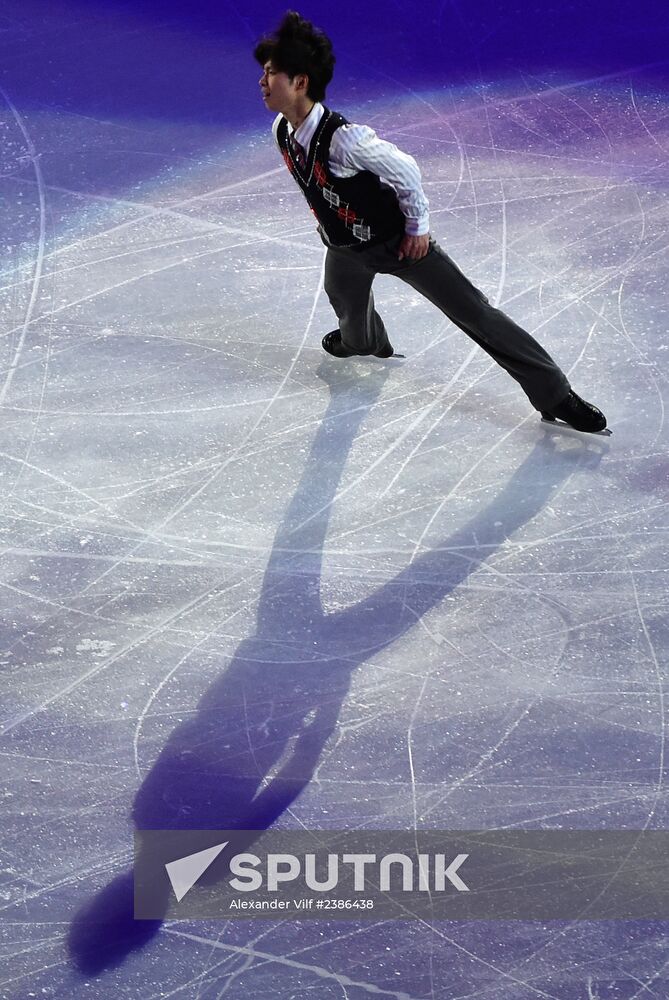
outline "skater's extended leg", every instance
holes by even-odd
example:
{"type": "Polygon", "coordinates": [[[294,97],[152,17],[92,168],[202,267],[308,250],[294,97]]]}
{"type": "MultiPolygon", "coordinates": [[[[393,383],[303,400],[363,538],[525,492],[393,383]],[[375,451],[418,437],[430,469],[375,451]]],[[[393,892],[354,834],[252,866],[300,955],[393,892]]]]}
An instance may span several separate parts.
{"type": "Polygon", "coordinates": [[[342,344],[349,352],[365,355],[392,351],[385,326],[375,309],[372,288],[375,272],[366,267],[360,255],[350,250],[329,248],[326,256],[324,286],[330,302],[338,318],[342,344]]]}
{"type": "Polygon", "coordinates": [[[548,353],[535,339],[500,310],[491,305],[483,293],[473,285],[435,241],[431,240],[428,254],[416,262],[392,260],[393,245],[386,245],[391,252],[385,272],[394,274],[423,294],[467,334],[518,382],[536,409],[550,411],[568,396],[570,388],[568,379],[548,353]]]}

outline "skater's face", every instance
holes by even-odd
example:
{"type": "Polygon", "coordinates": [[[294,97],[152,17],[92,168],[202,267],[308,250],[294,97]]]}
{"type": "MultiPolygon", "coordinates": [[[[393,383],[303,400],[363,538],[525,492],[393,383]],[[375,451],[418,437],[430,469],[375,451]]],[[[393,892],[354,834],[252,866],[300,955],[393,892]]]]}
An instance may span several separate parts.
{"type": "Polygon", "coordinates": [[[270,110],[283,113],[293,110],[299,102],[304,100],[307,96],[308,78],[306,74],[297,75],[291,80],[286,73],[275,70],[270,60],[263,66],[263,74],[259,81],[263,96],[264,103],[270,110]]]}

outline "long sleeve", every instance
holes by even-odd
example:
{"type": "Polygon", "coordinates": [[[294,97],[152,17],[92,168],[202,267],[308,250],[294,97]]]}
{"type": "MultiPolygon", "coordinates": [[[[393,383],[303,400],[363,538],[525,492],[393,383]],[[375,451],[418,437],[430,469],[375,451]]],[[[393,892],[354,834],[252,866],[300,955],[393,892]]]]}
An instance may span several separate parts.
{"type": "Polygon", "coordinates": [[[349,177],[361,170],[367,170],[378,175],[381,181],[392,187],[398,196],[400,207],[407,220],[406,229],[407,234],[418,236],[429,232],[429,203],[423,191],[420,170],[414,158],[400,150],[394,144],[379,138],[371,127],[365,125],[347,124],[336,130],[331,141],[329,166],[336,176],[349,177]]]}

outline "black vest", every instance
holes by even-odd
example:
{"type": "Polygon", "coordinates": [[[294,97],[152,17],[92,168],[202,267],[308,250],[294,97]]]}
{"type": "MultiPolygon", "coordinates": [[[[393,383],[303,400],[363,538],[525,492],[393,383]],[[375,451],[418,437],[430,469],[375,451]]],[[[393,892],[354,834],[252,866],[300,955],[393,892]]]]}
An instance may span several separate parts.
{"type": "Polygon", "coordinates": [[[395,190],[382,183],[377,175],[369,171],[361,171],[349,178],[338,178],[329,171],[329,153],[332,137],[336,129],[349,123],[343,116],[324,107],[324,113],[312,139],[305,168],[299,166],[288,140],[288,121],[283,116],[276,133],[279,146],[287,166],[305,196],[329,243],[333,245],[360,248],[388,240],[404,231],[405,217],[400,208],[395,190]]]}

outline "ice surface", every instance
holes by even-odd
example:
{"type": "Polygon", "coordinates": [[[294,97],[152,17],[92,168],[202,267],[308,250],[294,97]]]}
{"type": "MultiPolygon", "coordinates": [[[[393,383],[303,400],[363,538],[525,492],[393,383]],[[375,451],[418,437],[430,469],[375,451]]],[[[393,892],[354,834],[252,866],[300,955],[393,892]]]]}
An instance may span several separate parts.
{"type": "MultiPolygon", "coordinates": [[[[568,372],[577,391],[604,408],[614,433],[610,440],[542,426],[517,386],[427,301],[390,276],[376,278],[375,302],[404,361],[332,360],[320,348],[320,337],[335,324],[323,287],[324,252],[309,212],[271,143],[270,121],[227,135],[192,122],[132,120],[132,107],[104,118],[25,100],[12,89],[17,56],[2,81],[1,379],[3,772],[3,997],[366,998],[657,998],[669,996],[665,926],[623,923],[515,924],[170,923],[140,928],[112,965],[102,948],[129,923],[132,828],[262,828],[665,828],[669,820],[665,787],[669,463],[665,417],[669,339],[666,327],[669,119],[661,96],[632,77],[560,82],[522,76],[505,84],[414,92],[398,81],[363,104],[341,98],[341,109],[418,158],[431,208],[431,233],[487,295],[537,336],[568,372]]],[[[4,45],[27,28],[17,12],[4,45]]]]}

